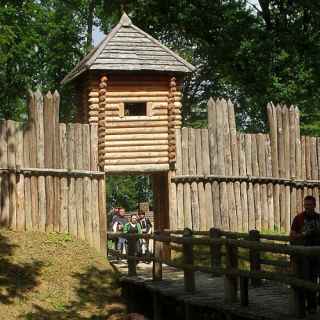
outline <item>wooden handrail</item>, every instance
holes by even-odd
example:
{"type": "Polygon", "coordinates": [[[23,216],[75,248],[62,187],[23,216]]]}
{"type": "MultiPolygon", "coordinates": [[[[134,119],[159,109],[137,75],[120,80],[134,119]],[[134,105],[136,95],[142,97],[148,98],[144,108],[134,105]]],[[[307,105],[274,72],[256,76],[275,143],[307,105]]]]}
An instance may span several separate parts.
{"type": "Polygon", "coordinates": [[[132,276],[136,274],[135,261],[144,259],[135,255],[133,243],[142,238],[154,240],[155,255],[145,260],[154,262],[153,279],[162,280],[162,263],[184,271],[185,290],[193,293],[196,289],[196,283],[194,275],[196,271],[225,277],[225,300],[233,303],[237,298],[237,288],[240,283],[240,301],[243,306],[249,305],[248,281],[255,285],[260,285],[262,280],[266,280],[278,282],[291,286],[295,300],[295,307],[289,307],[295,309],[295,315],[300,316],[304,314],[304,301],[299,301],[298,297],[303,296],[303,290],[320,291],[320,285],[306,279],[298,270],[297,264],[306,259],[320,255],[320,246],[311,247],[292,245],[281,243],[273,243],[257,240],[262,239],[287,242],[289,237],[261,235],[258,231],[253,231],[249,234],[224,232],[218,229],[213,229],[209,232],[193,232],[189,229],[185,229],[183,235],[180,230],[172,232],[168,230],[150,235],[143,234],[141,235],[133,234],[113,233],[108,235],[108,239],[114,239],[120,236],[126,238],[131,244],[130,252],[125,257],[130,263],[129,271],[132,276]],[[182,264],[163,258],[160,250],[162,243],[182,245],[182,264]],[[197,265],[193,255],[193,249],[194,245],[204,245],[210,248],[211,263],[207,266],[197,265]],[[262,258],[259,254],[269,252],[274,254],[287,255],[287,261],[278,261],[274,259],[262,258]],[[260,265],[267,265],[279,268],[286,268],[284,272],[264,271],[260,265]],[[250,261],[250,270],[244,270],[239,267],[239,260],[250,261]],[[249,258],[238,253],[238,248],[249,249],[249,258]],[[222,262],[221,257],[224,257],[225,266],[222,262]]]}

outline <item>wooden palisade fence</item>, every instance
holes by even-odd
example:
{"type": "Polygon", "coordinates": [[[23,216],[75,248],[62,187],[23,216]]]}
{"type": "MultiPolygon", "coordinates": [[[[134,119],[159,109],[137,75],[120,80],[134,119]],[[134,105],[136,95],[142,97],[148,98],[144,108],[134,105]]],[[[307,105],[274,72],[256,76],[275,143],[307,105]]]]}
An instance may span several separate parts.
{"type": "Polygon", "coordinates": [[[210,99],[208,105],[208,128],[202,129],[183,128],[176,130],[177,156],[176,171],[171,171],[169,176],[170,186],[170,229],[181,229],[188,227],[194,230],[207,230],[213,226],[224,230],[239,231],[247,231],[252,229],[288,232],[293,217],[302,210],[302,198],[308,194],[316,196],[318,209],[319,208],[320,138],[300,136],[299,112],[295,107],[277,106],[269,104],[267,108],[270,129],[269,133],[250,134],[237,132],[236,128],[234,106],[230,101],[210,99]]]}
{"type": "Polygon", "coordinates": [[[59,95],[56,91],[53,95],[49,92],[44,98],[40,92],[30,93],[29,107],[29,120],[25,123],[14,122],[10,120],[2,121],[0,125],[0,184],[1,200],[0,221],[1,225],[16,230],[38,230],[48,232],[62,232],[69,233],[77,238],[86,240],[98,250],[105,251],[106,216],[105,201],[105,184],[104,173],[98,171],[98,134],[97,125],[59,123],[59,95]]]}
{"type": "MultiPolygon", "coordinates": [[[[311,281],[309,275],[302,271],[301,264],[305,261],[320,254],[320,247],[311,247],[288,245],[289,236],[260,234],[258,230],[253,230],[248,233],[242,233],[228,232],[213,228],[209,232],[205,231],[194,232],[188,228],[178,231],[165,231],[152,235],[143,235],[112,233],[108,233],[108,239],[114,239],[120,236],[127,238],[129,249],[127,255],[121,255],[113,250],[108,250],[109,254],[120,255],[128,260],[128,277],[137,276],[136,261],[153,261],[153,272],[152,277],[154,281],[162,281],[162,264],[176,268],[184,272],[184,290],[189,293],[196,293],[197,287],[195,272],[199,272],[218,277],[224,277],[224,294],[225,302],[232,303],[239,301],[242,306],[248,306],[250,302],[249,286],[260,286],[262,280],[290,285],[288,292],[290,296],[288,307],[289,313],[299,318],[305,316],[306,312],[304,294],[305,290],[320,292],[320,285],[311,281]],[[146,258],[137,255],[136,238],[153,238],[154,248],[154,256],[146,258]],[[161,255],[161,247],[165,244],[174,250],[179,250],[182,254],[181,263],[161,255]],[[195,251],[195,246],[209,246],[210,253],[209,258],[207,252],[203,253],[209,260],[207,264],[198,260],[200,253],[195,251]],[[265,256],[266,252],[273,255],[271,257],[265,256]]],[[[154,293],[157,299],[157,289],[154,293]]],[[[160,307],[155,303],[154,308],[160,307]]]]}

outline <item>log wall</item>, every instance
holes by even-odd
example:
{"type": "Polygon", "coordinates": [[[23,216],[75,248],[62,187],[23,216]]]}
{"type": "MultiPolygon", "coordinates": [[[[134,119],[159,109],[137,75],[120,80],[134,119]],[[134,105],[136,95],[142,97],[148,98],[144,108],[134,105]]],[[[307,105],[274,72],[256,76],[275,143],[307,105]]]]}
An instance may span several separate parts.
{"type": "Polygon", "coordinates": [[[292,220],[295,215],[303,210],[303,198],[307,195],[315,195],[317,202],[317,209],[319,209],[320,165],[320,138],[300,136],[299,112],[295,107],[277,106],[269,104],[267,108],[270,129],[269,133],[249,134],[236,131],[234,107],[230,101],[209,99],[208,108],[208,128],[204,129],[183,128],[176,131],[177,156],[176,169],[170,173],[170,230],[187,227],[197,230],[207,230],[211,227],[215,227],[233,231],[246,231],[254,229],[289,232],[292,220]]]}
{"type": "Polygon", "coordinates": [[[68,233],[80,239],[87,240],[92,246],[105,253],[106,222],[105,181],[104,174],[98,171],[98,132],[97,125],[59,123],[59,95],[56,91],[53,95],[49,92],[44,98],[40,92],[30,93],[29,110],[29,120],[25,124],[8,120],[0,122],[0,192],[1,196],[0,217],[0,225],[15,230],[37,230],[45,232],[61,232],[68,233]]]}
{"type": "Polygon", "coordinates": [[[153,172],[169,170],[169,158],[174,161],[175,157],[175,147],[174,130],[181,127],[181,94],[178,80],[165,76],[129,75],[125,76],[111,74],[106,78],[100,77],[100,84],[94,79],[90,81],[89,97],[89,123],[99,123],[99,164],[109,173],[134,172],[153,172]],[[125,116],[124,107],[125,102],[146,102],[147,108],[147,116],[125,116]],[[100,85],[100,95],[98,94],[100,85]]]}

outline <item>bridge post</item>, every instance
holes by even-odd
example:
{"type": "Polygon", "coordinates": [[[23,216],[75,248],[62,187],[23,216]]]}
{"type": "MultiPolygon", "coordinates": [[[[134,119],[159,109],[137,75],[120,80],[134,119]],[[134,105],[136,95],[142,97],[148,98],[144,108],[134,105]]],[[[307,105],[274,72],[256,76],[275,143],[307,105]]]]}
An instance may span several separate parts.
{"type": "MultiPolygon", "coordinates": [[[[183,239],[187,240],[187,242],[183,243],[183,261],[184,265],[188,265],[188,267],[193,266],[194,259],[193,254],[193,245],[191,241],[192,241],[192,230],[188,228],[185,228],[183,232],[183,239]]],[[[187,269],[185,267],[184,272],[184,287],[187,292],[194,292],[195,290],[195,274],[193,270],[187,269]]]]}
{"type": "MultiPolygon", "coordinates": [[[[229,275],[227,274],[224,278],[224,287],[225,301],[228,303],[236,302],[237,300],[237,288],[238,284],[237,277],[233,275],[229,275]]],[[[238,265],[238,248],[229,244],[226,244],[226,267],[227,271],[230,271],[234,269],[237,269],[238,265]]]]}
{"type": "MultiPolygon", "coordinates": [[[[221,268],[221,244],[211,244],[210,248],[211,260],[211,267],[214,268],[221,268]]],[[[211,228],[209,231],[209,235],[211,239],[218,239],[221,237],[221,233],[220,229],[215,228],[211,228]]]]}
{"type": "Polygon", "coordinates": [[[127,251],[128,257],[128,261],[127,259],[128,267],[128,276],[135,276],[137,275],[136,271],[136,267],[137,263],[135,258],[136,258],[137,243],[137,239],[135,235],[133,233],[131,236],[130,234],[127,240],[128,242],[128,253],[127,251]]]}
{"type": "MultiPolygon", "coordinates": [[[[297,318],[301,318],[305,317],[306,313],[305,302],[305,294],[303,289],[292,286],[292,291],[290,299],[289,308],[297,318]]],[[[303,262],[304,257],[298,256],[291,256],[291,260],[292,268],[293,272],[297,278],[303,278],[304,274],[303,273],[303,266],[304,260],[303,262]]]]}
{"type": "Polygon", "coordinates": [[[156,281],[162,280],[162,264],[160,261],[162,258],[161,251],[162,253],[162,244],[161,242],[157,240],[157,236],[160,235],[160,232],[155,230],[153,243],[154,247],[154,256],[155,260],[153,262],[153,280],[156,281]]]}
{"type": "MultiPolygon", "coordinates": [[[[249,251],[250,267],[250,271],[256,272],[257,271],[261,271],[260,252],[254,249],[250,249],[249,251]]],[[[260,240],[260,232],[257,230],[250,230],[249,233],[249,240],[259,242],[260,240]]],[[[253,279],[255,278],[251,279],[251,284],[254,286],[260,286],[261,284],[261,279],[253,279]]]]}
{"type": "Polygon", "coordinates": [[[161,296],[159,292],[155,291],[154,293],[153,291],[153,320],[161,320],[163,319],[162,312],[163,314],[162,305],[163,305],[161,300],[161,296]]]}

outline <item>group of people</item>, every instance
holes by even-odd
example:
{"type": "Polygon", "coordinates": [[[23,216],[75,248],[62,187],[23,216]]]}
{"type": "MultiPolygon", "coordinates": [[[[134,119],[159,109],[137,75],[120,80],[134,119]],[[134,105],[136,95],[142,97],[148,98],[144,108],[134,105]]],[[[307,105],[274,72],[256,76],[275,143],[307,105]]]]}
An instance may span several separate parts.
{"type": "MultiPolygon", "coordinates": [[[[138,210],[138,214],[133,214],[127,219],[124,208],[119,208],[115,210],[115,213],[112,219],[112,231],[115,232],[129,233],[144,234],[150,234],[152,231],[152,224],[149,218],[147,218],[143,210],[138,210]]],[[[149,253],[149,241],[146,239],[139,239],[138,244],[138,253],[144,255],[149,253]]],[[[116,250],[120,253],[126,253],[126,239],[122,237],[119,237],[116,242],[116,250]]]]}

